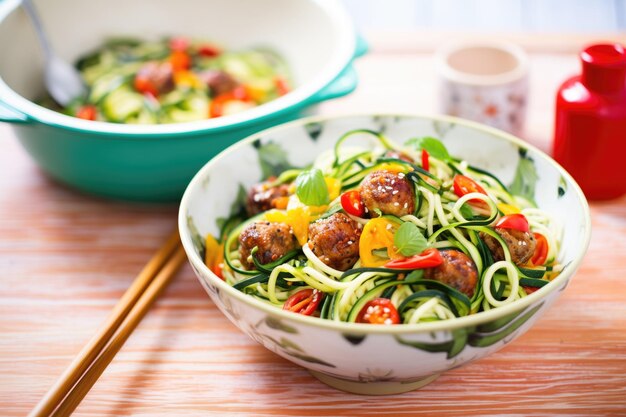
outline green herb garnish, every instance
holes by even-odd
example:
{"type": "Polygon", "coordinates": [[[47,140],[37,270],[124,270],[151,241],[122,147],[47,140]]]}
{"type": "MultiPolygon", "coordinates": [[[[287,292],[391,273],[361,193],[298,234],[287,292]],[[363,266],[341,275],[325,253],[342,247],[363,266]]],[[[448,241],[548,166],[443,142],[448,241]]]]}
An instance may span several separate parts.
{"type": "Polygon", "coordinates": [[[418,150],[426,150],[429,155],[440,160],[445,161],[449,160],[450,156],[444,144],[439,140],[433,137],[427,137],[416,138],[412,138],[405,142],[405,145],[410,146],[414,146],[418,150]]]}
{"type": "Polygon", "coordinates": [[[330,200],[328,189],[322,173],[320,169],[315,168],[313,169],[304,171],[299,174],[295,181],[296,187],[296,195],[303,204],[314,206],[320,206],[328,204],[330,200]]]}
{"type": "Polygon", "coordinates": [[[397,249],[399,253],[406,257],[418,254],[424,251],[428,246],[427,241],[416,225],[410,222],[404,222],[397,230],[394,236],[394,245],[397,249]]]}

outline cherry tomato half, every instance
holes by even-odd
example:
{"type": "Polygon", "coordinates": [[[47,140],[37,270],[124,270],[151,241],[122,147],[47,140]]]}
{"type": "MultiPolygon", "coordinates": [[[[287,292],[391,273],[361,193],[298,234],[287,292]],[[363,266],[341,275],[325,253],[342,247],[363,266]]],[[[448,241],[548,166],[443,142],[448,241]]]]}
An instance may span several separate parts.
{"type": "Polygon", "coordinates": [[[519,213],[515,213],[504,216],[498,220],[495,226],[497,228],[519,230],[517,231],[528,232],[529,230],[529,225],[527,220],[524,215],[519,213]]]}
{"type": "Polygon", "coordinates": [[[250,98],[244,86],[237,86],[233,90],[219,95],[214,98],[210,103],[209,113],[210,117],[221,117],[224,113],[224,105],[229,101],[237,100],[242,101],[250,101],[250,98]]]}
{"type": "Polygon", "coordinates": [[[288,93],[290,89],[287,82],[284,78],[277,76],[275,79],[275,85],[279,96],[282,96],[288,93]]]}
{"type": "MultiPolygon", "coordinates": [[[[458,197],[462,197],[467,194],[476,192],[481,194],[488,195],[487,194],[483,187],[469,177],[463,175],[457,174],[453,180],[453,188],[455,193],[458,197]]],[[[488,205],[484,202],[478,199],[471,199],[468,203],[481,208],[487,209],[488,205]]]]}
{"type": "Polygon", "coordinates": [[[136,74],[134,81],[134,86],[135,90],[142,94],[150,94],[156,97],[158,94],[158,89],[154,84],[149,78],[139,74],[136,74]]]}
{"type": "Polygon", "coordinates": [[[429,153],[424,149],[422,149],[421,156],[422,168],[427,171],[429,171],[429,153]]]}
{"type": "Polygon", "coordinates": [[[295,293],[288,298],[283,305],[283,309],[289,311],[305,315],[311,315],[313,314],[324,297],[324,293],[313,289],[305,289],[295,293]]]}
{"type": "Polygon", "coordinates": [[[366,303],[357,316],[355,322],[359,323],[391,325],[400,323],[400,317],[396,308],[389,299],[383,298],[376,298],[366,303]]]}
{"type": "Polygon", "coordinates": [[[392,260],[384,265],[385,267],[395,269],[420,269],[437,267],[443,263],[443,258],[440,253],[436,248],[430,248],[417,255],[406,258],[392,260]]]}
{"type": "Polygon", "coordinates": [[[96,120],[97,112],[96,107],[92,105],[84,105],[77,109],[76,116],[78,118],[88,120],[92,120],[92,121],[96,120]]]}
{"type": "Polygon", "coordinates": [[[365,207],[363,202],[358,191],[356,190],[352,190],[347,192],[346,192],[341,195],[341,204],[343,209],[349,214],[359,217],[363,217],[365,213],[365,207]]]}
{"type": "MultiPolygon", "coordinates": [[[[453,184],[454,192],[458,197],[462,197],[467,194],[476,192],[487,195],[487,194],[483,187],[469,177],[462,175],[458,174],[454,176],[453,184]]],[[[479,199],[475,201],[480,201],[479,199]]]]}
{"type": "Polygon", "coordinates": [[[539,287],[522,286],[522,287],[526,293],[528,295],[533,293],[539,289],[539,287]]]}
{"type": "Polygon", "coordinates": [[[546,262],[549,250],[549,246],[547,240],[545,236],[539,233],[533,233],[536,241],[536,245],[534,253],[530,261],[533,266],[542,265],[546,262]]]}
{"type": "Polygon", "coordinates": [[[221,50],[217,47],[209,44],[202,44],[198,49],[198,54],[204,57],[215,57],[221,54],[221,50]]]}

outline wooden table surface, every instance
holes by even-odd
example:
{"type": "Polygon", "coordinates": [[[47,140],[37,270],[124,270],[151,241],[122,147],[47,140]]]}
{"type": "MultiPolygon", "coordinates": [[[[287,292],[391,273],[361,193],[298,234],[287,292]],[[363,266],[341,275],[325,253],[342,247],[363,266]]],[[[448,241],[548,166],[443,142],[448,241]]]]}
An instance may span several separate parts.
{"type": "MultiPolygon", "coordinates": [[[[492,356],[446,374],[419,391],[387,397],[364,397],[339,392],[320,383],[302,369],[264,349],[235,328],[213,305],[188,266],[184,267],[76,411],[78,416],[161,415],[189,416],[318,415],[540,415],[626,415],[626,197],[615,201],[591,204],[593,228],[590,249],[575,279],[550,311],[525,335],[492,356]]],[[[25,416],[110,312],[113,305],[175,225],[177,206],[137,205],[108,201],[75,192],[47,178],[24,152],[6,124],[0,130],[0,416],[25,416]]],[[[448,36],[421,33],[371,35],[372,51],[356,64],[362,83],[354,95],[321,105],[317,111],[326,114],[372,111],[436,112],[436,83],[431,50],[448,36]]],[[[592,38],[568,37],[516,37],[512,38],[527,48],[531,58],[531,87],[526,139],[543,149],[549,149],[552,128],[553,96],[559,82],[579,69],[575,51],[592,38]]]]}

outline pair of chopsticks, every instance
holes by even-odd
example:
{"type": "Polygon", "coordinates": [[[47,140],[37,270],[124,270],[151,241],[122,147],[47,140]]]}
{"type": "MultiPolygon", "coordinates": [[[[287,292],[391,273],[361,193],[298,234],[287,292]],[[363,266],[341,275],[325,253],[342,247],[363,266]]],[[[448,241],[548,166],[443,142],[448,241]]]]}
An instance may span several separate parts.
{"type": "Polygon", "coordinates": [[[28,416],[33,417],[63,417],[71,415],[75,409],[109,364],[149,309],[152,304],[168,284],[185,260],[186,256],[176,230],[146,265],[116,305],[106,322],[85,346],[28,416]]]}

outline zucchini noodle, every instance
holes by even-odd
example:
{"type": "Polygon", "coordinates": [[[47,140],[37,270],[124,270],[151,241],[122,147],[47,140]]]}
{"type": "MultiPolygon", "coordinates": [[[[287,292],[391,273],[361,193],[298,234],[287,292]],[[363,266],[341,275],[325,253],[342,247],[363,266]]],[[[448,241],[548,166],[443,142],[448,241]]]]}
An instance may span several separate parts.
{"type": "Polygon", "coordinates": [[[377,132],[357,129],[343,134],[332,150],[319,156],[308,170],[320,169],[329,197],[325,205],[306,205],[301,198],[297,177],[306,169],[293,169],[265,184],[263,191],[282,186],[289,189],[288,202],[279,209],[262,210],[252,218],[234,217],[228,232],[223,233],[224,257],[222,272],[225,281],[239,290],[275,306],[340,322],[374,322],[372,316],[384,314],[384,324],[397,323],[411,324],[451,319],[488,310],[512,303],[546,284],[563,269],[558,260],[562,228],[552,217],[525,199],[512,194],[500,180],[488,172],[441,153],[426,154],[414,140],[402,146],[377,132]],[[347,142],[365,138],[376,144],[371,148],[348,146],[347,142]],[[370,178],[387,178],[389,182],[366,185],[370,178]],[[521,228],[512,218],[523,218],[529,228],[521,228]],[[366,194],[367,185],[380,194],[366,194]],[[429,253],[433,256],[432,265],[425,262],[429,253]],[[280,236],[286,224],[290,234],[280,236]],[[252,227],[260,222],[268,230],[252,227]],[[539,234],[545,238],[538,244],[539,234]],[[332,223],[342,217],[342,223],[332,223]]]}

